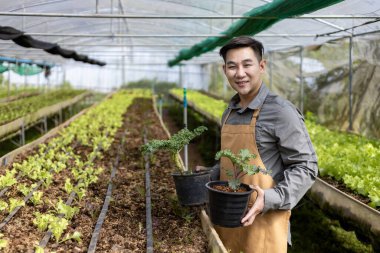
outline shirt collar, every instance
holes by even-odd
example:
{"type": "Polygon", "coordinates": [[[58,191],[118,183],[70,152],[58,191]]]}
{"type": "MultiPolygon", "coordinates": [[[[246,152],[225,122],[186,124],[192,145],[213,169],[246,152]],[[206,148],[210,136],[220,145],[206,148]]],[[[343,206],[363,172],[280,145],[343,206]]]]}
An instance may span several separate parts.
{"type": "Polygon", "coordinates": [[[232,109],[239,109],[238,113],[242,113],[248,108],[252,110],[254,110],[258,109],[263,105],[264,101],[267,96],[269,92],[269,90],[263,82],[256,97],[248,104],[247,108],[241,108],[240,104],[239,106],[240,99],[239,94],[235,94],[231,99],[229,104],[229,108],[232,109]]]}

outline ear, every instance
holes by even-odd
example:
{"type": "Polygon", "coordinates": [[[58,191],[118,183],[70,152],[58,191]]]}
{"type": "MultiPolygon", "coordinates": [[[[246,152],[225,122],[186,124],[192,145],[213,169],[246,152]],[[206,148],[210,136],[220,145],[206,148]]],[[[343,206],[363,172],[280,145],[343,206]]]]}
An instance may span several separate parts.
{"type": "Polygon", "coordinates": [[[263,74],[264,73],[266,69],[266,65],[267,63],[265,59],[262,59],[259,64],[260,70],[263,74]]]}
{"type": "Polygon", "coordinates": [[[224,63],[223,66],[222,66],[224,74],[226,74],[226,65],[224,63]]]}

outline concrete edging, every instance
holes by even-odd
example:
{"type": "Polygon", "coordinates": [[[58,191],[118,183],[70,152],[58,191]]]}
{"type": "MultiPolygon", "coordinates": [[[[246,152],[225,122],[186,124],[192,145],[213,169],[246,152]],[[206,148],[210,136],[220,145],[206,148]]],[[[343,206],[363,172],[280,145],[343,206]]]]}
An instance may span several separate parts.
{"type": "Polygon", "coordinates": [[[356,233],[369,239],[375,251],[376,252],[380,251],[380,212],[361,202],[324,181],[316,177],[316,180],[312,187],[306,195],[322,209],[338,219],[342,225],[350,230],[355,230],[356,233]]]}
{"type": "Polygon", "coordinates": [[[3,137],[14,132],[19,130],[22,125],[22,124],[27,125],[32,123],[45,116],[47,116],[56,113],[60,110],[78,102],[79,101],[90,94],[89,92],[85,92],[72,98],[58,103],[47,107],[42,108],[37,111],[24,116],[7,123],[3,125],[1,125],[0,132],[0,137],[3,137]]]}
{"type": "MultiPolygon", "coordinates": [[[[92,108],[98,105],[100,103],[94,103],[93,105],[89,107],[84,109],[63,123],[56,127],[52,129],[45,134],[39,138],[10,152],[1,157],[0,158],[0,168],[12,162],[16,156],[24,152],[28,151],[32,149],[38,145],[44,142],[49,138],[56,134],[63,128],[67,126],[73,121],[85,113],[92,108]]],[[[105,97],[102,101],[103,101],[110,97],[113,93],[105,97]]]]}

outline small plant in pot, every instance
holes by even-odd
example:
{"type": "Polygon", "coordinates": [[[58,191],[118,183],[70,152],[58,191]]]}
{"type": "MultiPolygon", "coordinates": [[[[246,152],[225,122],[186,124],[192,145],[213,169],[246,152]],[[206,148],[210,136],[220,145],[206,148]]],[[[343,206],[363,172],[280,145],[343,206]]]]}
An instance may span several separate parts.
{"type": "Polygon", "coordinates": [[[242,226],[241,221],[246,212],[251,194],[254,190],[248,185],[241,182],[241,178],[247,175],[253,175],[261,172],[266,174],[267,172],[265,169],[255,165],[249,164],[250,160],[255,158],[256,154],[251,154],[248,149],[241,149],[238,154],[234,154],[232,151],[227,149],[228,150],[221,150],[216,154],[215,159],[218,160],[222,157],[226,157],[232,162],[233,168],[227,170],[228,181],[211,181],[206,184],[209,194],[209,212],[212,223],[224,227],[237,227],[242,226]]]}
{"type": "Polygon", "coordinates": [[[169,151],[175,164],[175,170],[172,174],[175,183],[178,199],[181,205],[188,206],[203,205],[207,200],[207,191],[204,186],[208,182],[210,181],[210,171],[194,172],[191,170],[185,171],[183,163],[179,158],[178,154],[185,145],[189,144],[191,140],[200,135],[208,129],[204,126],[200,126],[192,131],[185,129],[180,130],[180,131],[167,140],[152,140],[142,146],[142,150],[143,154],[153,154],[159,150],[164,150],[169,151]]]}

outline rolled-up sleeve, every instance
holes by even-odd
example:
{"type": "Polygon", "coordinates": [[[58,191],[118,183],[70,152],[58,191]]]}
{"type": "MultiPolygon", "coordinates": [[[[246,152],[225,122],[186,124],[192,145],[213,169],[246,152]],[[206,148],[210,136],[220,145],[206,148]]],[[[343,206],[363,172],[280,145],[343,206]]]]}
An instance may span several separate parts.
{"type": "Polygon", "coordinates": [[[277,145],[283,166],[283,176],[281,180],[277,182],[277,185],[273,188],[265,190],[265,204],[263,212],[270,210],[288,210],[293,208],[299,201],[313,184],[318,173],[317,158],[309,136],[306,129],[302,115],[291,105],[286,105],[281,110],[276,119],[275,126],[275,136],[277,145]]]}

